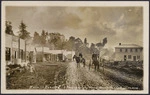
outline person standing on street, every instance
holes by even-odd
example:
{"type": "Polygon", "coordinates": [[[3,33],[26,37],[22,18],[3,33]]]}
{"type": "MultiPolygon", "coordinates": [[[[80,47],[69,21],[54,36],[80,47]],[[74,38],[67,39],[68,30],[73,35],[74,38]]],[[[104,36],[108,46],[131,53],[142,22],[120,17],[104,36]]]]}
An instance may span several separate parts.
{"type": "Polygon", "coordinates": [[[75,59],[76,59],[77,67],[78,69],[80,66],[80,57],[77,56],[75,59]]]}

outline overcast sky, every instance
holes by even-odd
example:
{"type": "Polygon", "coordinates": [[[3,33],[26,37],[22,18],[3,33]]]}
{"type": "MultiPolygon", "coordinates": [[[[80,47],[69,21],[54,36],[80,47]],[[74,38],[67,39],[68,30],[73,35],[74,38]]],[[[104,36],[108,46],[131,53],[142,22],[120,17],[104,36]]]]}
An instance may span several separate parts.
{"type": "Polygon", "coordinates": [[[67,39],[71,36],[78,37],[82,39],[82,40],[86,37],[88,42],[91,43],[91,42],[96,43],[100,41],[105,37],[107,37],[108,41],[107,46],[115,46],[119,44],[117,43],[137,44],[142,46],[143,42],[143,11],[142,7],[12,7],[8,6],[10,7],[6,7],[6,20],[12,22],[13,30],[15,34],[19,29],[19,25],[22,20],[27,25],[27,29],[31,34],[32,37],[35,31],[41,34],[42,30],[48,31],[49,33],[54,32],[58,32],[62,34],[64,34],[67,39]]]}

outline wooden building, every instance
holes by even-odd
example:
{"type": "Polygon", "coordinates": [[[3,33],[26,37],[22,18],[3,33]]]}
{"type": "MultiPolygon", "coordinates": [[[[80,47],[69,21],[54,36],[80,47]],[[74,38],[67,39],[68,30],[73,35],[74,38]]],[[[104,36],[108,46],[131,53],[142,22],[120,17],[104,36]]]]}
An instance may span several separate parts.
{"type": "Polygon", "coordinates": [[[123,44],[119,43],[119,45],[115,47],[115,61],[142,61],[143,59],[143,47],[140,46],[135,44],[123,44]]]}

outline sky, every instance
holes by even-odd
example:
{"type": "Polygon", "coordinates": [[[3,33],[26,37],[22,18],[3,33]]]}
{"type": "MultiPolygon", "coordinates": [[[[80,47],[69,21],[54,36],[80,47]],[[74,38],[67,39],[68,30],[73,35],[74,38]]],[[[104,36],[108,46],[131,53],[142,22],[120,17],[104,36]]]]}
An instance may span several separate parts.
{"type": "Polygon", "coordinates": [[[17,31],[19,31],[19,24],[20,24],[22,20],[27,26],[27,31],[31,33],[30,34],[32,37],[35,31],[41,34],[42,30],[44,30],[50,33],[55,32],[62,33],[60,34],[66,35],[65,36],[67,40],[70,36],[74,36],[76,38],[80,37],[83,41],[85,37],[89,43],[97,43],[103,40],[103,38],[107,37],[107,41],[106,47],[113,47],[117,45],[119,44],[117,43],[128,44],[135,44],[143,46],[143,8],[141,7],[59,7],[49,6],[51,7],[45,6],[41,7],[43,6],[28,7],[30,6],[23,7],[11,6],[7,6],[6,9],[6,20],[12,22],[13,31],[17,36],[17,31]]]}

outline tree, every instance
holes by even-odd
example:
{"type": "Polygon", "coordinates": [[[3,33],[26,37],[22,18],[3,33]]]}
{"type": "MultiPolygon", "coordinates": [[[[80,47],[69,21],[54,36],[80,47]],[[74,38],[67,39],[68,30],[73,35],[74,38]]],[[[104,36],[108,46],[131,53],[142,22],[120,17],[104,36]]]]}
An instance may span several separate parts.
{"type": "Polygon", "coordinates": [[[46,34],[44,30],[42,30],[41,37],[40,38],[42,47],[43,46],[45,46],[46,42],[46,34]]]}
{"type": "Polygon", "coordinates": [[[90,50],[92,54],[95,50],[95,44],[93,43],[91,43],[90,50]]]}
{"type": "Polygon", "coordinates": [[[75,39],[75,48],[76,52],[80,52],[81,50],[82,45],[83,47],[83,43],[81,39],[80,38],[76,38],[78,39],[75,39]]]}
{"type": "Polygon", "coordinates": [[[70,42],[74,42],[75,41],[75,37],[71,36],[69,39],[70,42]]]}
{"type": "Polygon", "coordinates": [[[74,50],[75,48],[75,37],[72,36],[68,38],[70,39],[65,43],[64,48],[68,50],[74,50]]]}
{"type": "Polygon", "coordinates": [[[46,32],[45,35],[48,36],[48,32],[46,32]]]}
{"type": "Polygon", "coordinates": [[[87,38],[84,39],[84,44],[87,44],[87,38]]]}
{"type": "Polygon", "coordinates": [[[98,47],[103,47],[103,43],[100,42],[95,45],[98,47]]]}
{"type": "Polygon", "coordinates": [[[34,31],[33,43],[36,44],[40,44],[40,37],[39,33],[35,32],[34,31]]]}
{"type": "Polygon", "coordinates": [[[104,47],[107,42],[107,39],[106,36],[103,40],[103,45],[104,47]]]}
{"type": "Polygon", "coordinates": [[[6,21],[6,22],[5,26],[6,25],[5,33],[12,35],[14,35],[12,28],[11,22],[10,21],[6,21]]]}
{"type": "Polygon", "coordinates": [[[100,42],[95,45],[100,48],[100,47],[104,47],[107,42],[107,38],[106,37],[104,38],[102,43],[100,42]]]}
{"type": "Polygon", "coordinates": [[[26,29],[26,27],[27,27],[23,21],[22,21],[19,26],[19,37],[23,39],[28,39],[26,38],[30,37],[29,33],[30,34],[26,29]]]}

